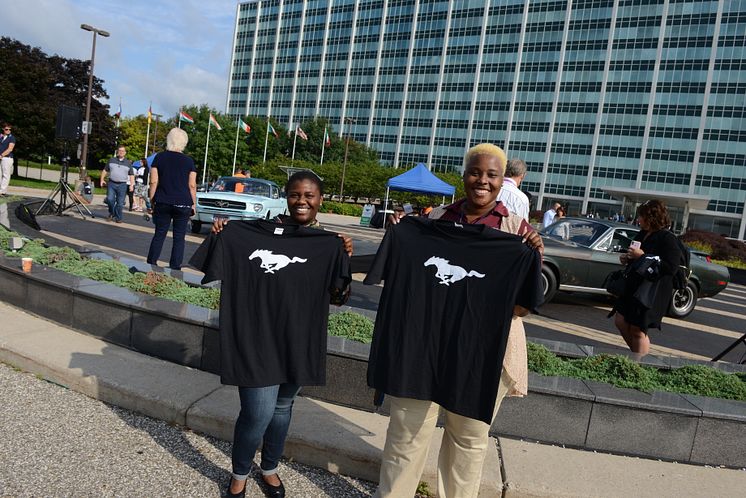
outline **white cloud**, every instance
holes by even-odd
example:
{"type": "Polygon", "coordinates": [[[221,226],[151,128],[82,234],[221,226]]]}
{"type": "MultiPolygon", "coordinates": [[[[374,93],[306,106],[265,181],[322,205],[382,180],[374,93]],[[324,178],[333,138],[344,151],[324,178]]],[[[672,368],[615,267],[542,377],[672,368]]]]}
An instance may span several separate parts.
{"type": "Polygon", "coordinates": [[[227,0],[208,2],[193,0],[131,0],[125,3],[117,0],[24,0],[21,7],[3,11],[4,34],[27,44],[39,47],[47,53],[82,59],[90,58],[91,34],[79,29],[82,22],[110,32],[112,37],[97,39],[95,70],[96,76],[103,78],[114,109],[121,97],[124,115],[144,114],[151,99],[154,111],[165,115],[176,114],[180,105],[206,103],[222,111],[225,103],[236,0],[227,0]]]}

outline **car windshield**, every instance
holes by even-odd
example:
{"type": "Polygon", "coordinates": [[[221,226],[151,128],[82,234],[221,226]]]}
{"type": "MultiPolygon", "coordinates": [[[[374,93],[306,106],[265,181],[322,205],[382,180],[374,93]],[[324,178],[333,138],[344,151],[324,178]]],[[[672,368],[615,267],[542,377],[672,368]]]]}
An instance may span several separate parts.
{"type": "Polygon", "coordinates": [[[590,221],[582,220],[561,220],[547,227],[543,232],[547,235],[564,240],[576,243],[585,246],[590,246],[608,229],[604,225],[590,221]]]}
{"type": "Polygon", "coordinates": [[[222,191],[239,193],[249,195],[267,197],[271,197],[271,188],[268,184],[250,179],[237,177],[224,177],[217,180],[211,191],[222,191]]]}

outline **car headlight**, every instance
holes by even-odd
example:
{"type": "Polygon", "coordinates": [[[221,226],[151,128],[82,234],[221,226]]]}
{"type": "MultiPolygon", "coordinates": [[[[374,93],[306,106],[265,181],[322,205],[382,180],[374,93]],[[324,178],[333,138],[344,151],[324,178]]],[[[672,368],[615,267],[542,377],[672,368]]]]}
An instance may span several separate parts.
{"type": "Polygon", "coordinates": [[[253,206],[255,212],[259,212],[263,210],[263,205],[259,203],[255,204],[253,206]]]}

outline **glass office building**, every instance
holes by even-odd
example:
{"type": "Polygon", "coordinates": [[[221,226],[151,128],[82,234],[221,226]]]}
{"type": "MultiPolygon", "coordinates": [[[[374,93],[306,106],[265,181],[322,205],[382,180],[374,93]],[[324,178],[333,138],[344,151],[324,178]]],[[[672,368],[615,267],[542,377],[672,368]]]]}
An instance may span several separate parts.
{"type": "Polygon", "coordinates": [[[467,147],[480,142],[493,142],[528,164],[529,172],[522,187],[533,194],[538,209],[556,200],[568,205],[573,213],[633,211],[636,202],[657,195],[671,204],[678,222],[744,239],[746,187],[746,1],[724,0],[495,0],[449,1],[427,0],[259,0],[238,4],[227,110],[232,115],[272,116],[289,125],[318,116],[328,118],[336,130],[378,150],[384,163],[401,168],[423,161],[433,170],[458,170],[467,147]]]}

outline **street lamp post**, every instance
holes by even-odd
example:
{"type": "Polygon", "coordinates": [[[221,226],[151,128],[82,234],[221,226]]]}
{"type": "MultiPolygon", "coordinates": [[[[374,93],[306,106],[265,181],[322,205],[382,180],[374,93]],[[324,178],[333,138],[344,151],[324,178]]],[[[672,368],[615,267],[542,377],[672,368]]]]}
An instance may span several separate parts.
{"type": "MultiPolygon", "coordinates": [[[[345,152],[343,165],[343,169],[341,179],[340,190],[340,194],[341,202],[344,202],[343,191],[344,187],[344,183],[348,158],[348,153],[350,138],[350,131],[348,128],[345,146],[345,152]]],[[[355,122],[354,118],[345,117],[343,121],[344,124],[354,124],[355,122]]]]}
{"type": "Polygon", "coordinates": [[[92,93],[94,66],[96,43],[96,36],[109,37],[110,33],[106,31],[95,28],[87,24],[81,24],[80,28],[84,30],[93,32],[92,52],[89,77],[87,94],[85,118],[87,129],[83,136],[83,141],[81,154],[80,179],[84,179],[86,175],[88,144],[88,136],[90,132],[90,112],[92,93]]]}

